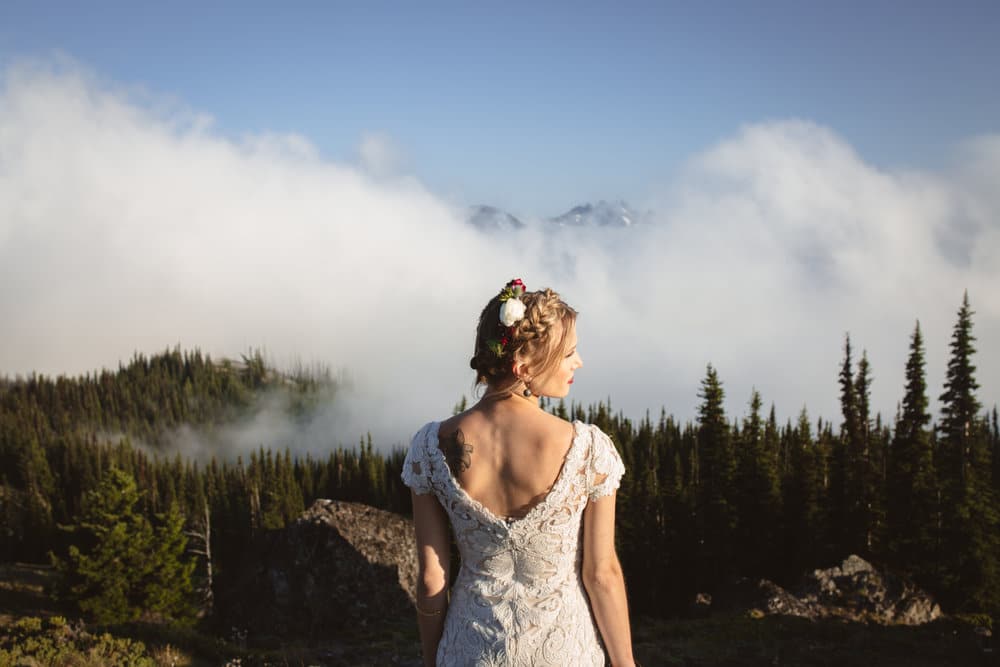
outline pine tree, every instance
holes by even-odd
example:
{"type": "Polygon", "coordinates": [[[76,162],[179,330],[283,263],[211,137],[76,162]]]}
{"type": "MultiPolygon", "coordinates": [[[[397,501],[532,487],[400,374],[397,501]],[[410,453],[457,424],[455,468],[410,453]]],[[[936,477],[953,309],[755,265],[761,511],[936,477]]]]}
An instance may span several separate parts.
{"type": "Polygon", "coordinates": [[[850,553],[862,553],[866,552],[867,524],[862,507],[864,497],[862,479],[864,452],[861,421],[858,404],[858,398],[853,371],[851,343],[849,333],[845,336],[844,357],[839,376],[841,409],[843,418],[840,435],[833,443],[830,466],[830,516],[829,521],[832,552],[841,558],[850,553]]]}
{"type": "Polygon", "coordinates": [[[732,542],[734,522],[734,514],[730,496],[734,465],[731,450],[729,429],[723,407],[724,391],[715,369],[709,363],[699,395],[703,400],[699,408],[699,422],[697,438],[697,454],[698,466],[696,510],[701,549],[701,566],[704,577],[700,580],[711,588],[722,584],[732,572],[732,542]]]}
{"type": "Polygon", "coordinates": [[[912,335],[905,373],[906,383],[901,412],[895,426],[895,435],[888,455],[887,494],[888,547],[889,556],[894,565],[906,574],[925,580],[931,576],[927,566],[933,561],[934,533],[937,525],[936,508],[936,484],[930,435],[928,428],[931,418],[928,405],[923,339],[918,321],[912,335]]]}
{"type": "Polygon", "coordinates": [[[192,576],[196,563],[194,559],[186,556],[187,537],[184,531],[185,521],[177,502],[172,502],[166,512],[160,516],[161,525],[156,528],[150,556],[149,575],[143,583],[143,612],[158,620],[164,620],[173,624],[188,625],[192,623],[197,613],[192,576]]]}
{"type": "Polygon", "coordinates": [[[43,449],[36,437],[28,439],[20,454],[18,468],[23,485],[23,511],[24,523],[22,535],[21,555],[34,559],[43,556],[53,533],[52,498],[55,490],[53,477],[43,449]]]}
{"type": "Polygon", "coordinates": [[[1000,565],[997,561],[1000,545],[998,530],[1000,526],[992,491],[992,474],[986,420],[979,417],[980,404],[975,393],[979,386],[974,377],[976,369],[972,362],[975,338],[972,334],[972,312],[966,291],[953,332],[944,392],[940,397],[942,408],[939,444],[942,526],[940,538],[940,561],[943,567],[941,576],[955,603],[962,609],[984,610],[1000,604],[1000,565]]]}
{"type": "Polygon", "coordinates": [[[951,353],[946,376],[945,389],[939,399],[942,403],[941,439],[944,450],[941,457],[943,462],[942,474],[949,500],[958,498],[961,494],[960,488],[969,474],[971,443],[975,436],[977,417],[981,407],[975,393],[979,386],[974,377],[976,367],[971,363],[975,350],[972,343],[976,340],[972,333],[971,309],[966,291],[950,343],[951,353]]]}
{"type": "Polygon", "coordinates": [[[854,382],[854,391],[856,403],[857,426],[856,441],[853,451],[853,465],[849,475],[854,479],[851,485],[857,497],[855,508],[855,527],[859,544],[863,545],[862,553],[867,556],[871,555],[876,538],[877,523],[876,518],[879,514],[876,470],[878,455],[876,448],[878,437],[878,428],[873,435],[870,405],[871,370],[866,350],[863,350],[854,382]]]}
{"type": "Polygon", "coordinates": [[[789,448],[789,471],[781,486],[783,498],[782,511],[784,534],[785,572],[799,572],[816,565],[820,555],[820,541],[818,537],[822,531],[822,467],[818,448],[813,441],[807,410],[804,406],[793,431],[789,448]]]}
{"type": "MultiPolygon", "coordinates": [[[[750,401],[750,414],[744,421],[742,432],[737,440],[735,483],[736,544],[744,574],[751,576],[773,575],[767,569],[774,543],[776,518],[779,506],[779,495],[777,473],[774,452],[766,441],[760,413],[762,402],[759,393],[754,388],[750,401]]],[[[767,428],[769,432],[777,427],[769,419],[767,428]]]]}
{"type": "Polygon", "coordinates": [[[52,556],[53,565],[61,576],[58,596],[76,602],[81,610],[99,623],[112,624],[136,620],[145,614],[148,618],[180,623],[191,621],[194,614],[191,599],[193,562],[183,560],[186,539],[183,534],[183,517],[175,503],[162,519],[163,523],[155,532],[150,523],[137,509],[140,497],[134,478],[119,468],[111,468],[96,489],[87,494],[79,523],[70,528],[73,542],[65,559],[52,556]]]}
{"type": "Polygon", "coordinates": [[[153,534],[149,522],[135,510],[140,498],[134,479],[122,470],[113,467],[103,478],[97,489],[87,494],[84,513],[74,531],[75,543],[69,549],[68,560],[53,558],[53,563],[63,578],[62,597],[76,601],[81,609],[100,623],[118,623],[138,619],[143,609],[143,584],[152,572],[150,556],[152,550],[153,534]]]}

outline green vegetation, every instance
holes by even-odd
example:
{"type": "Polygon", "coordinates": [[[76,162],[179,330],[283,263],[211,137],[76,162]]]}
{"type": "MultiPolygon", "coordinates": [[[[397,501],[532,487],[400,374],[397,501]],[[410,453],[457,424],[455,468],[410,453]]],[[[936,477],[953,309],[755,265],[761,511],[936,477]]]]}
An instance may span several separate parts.
{"type": "Polygon", "coordinates": [[[11,628],[0,633],[0,667],[21,667],[25,665],[72,665],[82,667],[104,667],[108,665],[127,665],[137,667],[154,667],[158,664],[148,655],[144,644],[127,638],[119,638],[107,633],[96,635],[89,632],[81,625],[72,625],[62,617],[51,617],[44,622],[35,616],[19,619],[11,628]]]}
{"type": "Polygon", "coordinates": [[[164,620],[170,623],[185,624],[192,622],[197,611],[193,594],[192,575],[195,565],[194,558],[185,558],[186,537],[183,532],[184,520],[176,502],[172,502],[167,512],[159,517],[160,525],[154,530],[148,519],[136,510],[140,496],[133,477],[114,467],[103,478],[97,489],[88,493],[85,499],[83,516],[73,531],[81,534],[75,535],[66,560],[53,557],[54,565],[62,577],[60,597],[77,602],[80,610],[101,624],[118,624],[145,616],[164,620]],[[85,552],[78,544],[91,545],[85,552]]]}

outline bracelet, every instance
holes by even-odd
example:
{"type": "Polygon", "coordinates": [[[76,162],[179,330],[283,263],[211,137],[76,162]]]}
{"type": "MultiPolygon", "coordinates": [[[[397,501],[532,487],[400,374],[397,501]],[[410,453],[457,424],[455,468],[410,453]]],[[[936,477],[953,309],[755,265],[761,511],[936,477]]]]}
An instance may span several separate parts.
{"type": "Polygon", "coordinates": [[[429,617],[438,616],[442,614],[442,610],[430,611],[426,611],[422,609],[419,605],[415,605],[415,608],[418,614],[429,617]]]}
{"type": "MultiPolygon", "coordinates": [[[[421,608],[415,601],[414,606],[419,615],[430,617],[438,616],[442,614],[443,610],[430,611],[426,611],[421,608]]],[[[450,589],[446,593],[446,599],[445,610],[450,600],[450,589]]]]}

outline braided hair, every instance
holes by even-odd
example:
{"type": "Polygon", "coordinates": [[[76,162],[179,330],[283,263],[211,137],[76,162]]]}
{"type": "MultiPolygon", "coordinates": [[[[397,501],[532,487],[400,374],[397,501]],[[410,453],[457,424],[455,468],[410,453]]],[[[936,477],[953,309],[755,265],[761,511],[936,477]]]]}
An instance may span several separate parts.
{"type": "Polygon", "coordinates": [[[525,308],[524,317],[508,327],[501,322],[500,316],[502,292],[488,302],[480,315],[475,342],[474,352],[469,365],[476,373],[475,386],[484,385],[490,387],[492,393],[510,393],[522,382],[513,373],[513,365],[519,361],[528,365],[534,376],[543,374],[556,365],[562,356],[567,336],[575,321],[577,312],[565,303],[556,291],[547,288],[532,292],[526,292],[519,297],[525,308]],[[498,354],[497,341],[503,341],[502,352],[498,354]]]}

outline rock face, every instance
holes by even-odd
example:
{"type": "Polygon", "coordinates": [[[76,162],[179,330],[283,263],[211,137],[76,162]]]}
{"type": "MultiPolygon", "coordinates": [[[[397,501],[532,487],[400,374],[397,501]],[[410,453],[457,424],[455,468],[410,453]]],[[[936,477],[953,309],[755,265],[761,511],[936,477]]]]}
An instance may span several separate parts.
{"type": "Polygon", "coordinates": [[[354,634],[359,628],[372,627],[387,618],[398,618],[412,613],[417,573],[414,530],[411,521],[405,517],[360,504],[318,499],[299,519],[282,530],[273,531],[263,536],[252,553],[247,555],[238,575],[234,601],[228,604],[227,622],[258,636],[323,638],[354,634]]]}
{"type": "Polygon", "coordinates": [[[838,567],[815,571],[807,576],[794,594],[767,580],[762,580],[757,584],[758,602],[756,607],[765,613],[793,615],[812,619],[836,617],[855,621],[915,625],[929,622],[941,616],[941,609],[928,594],[910,583],[890,574],[878,572],[870,563],[855,555],[851,555],[838,567]]]}

